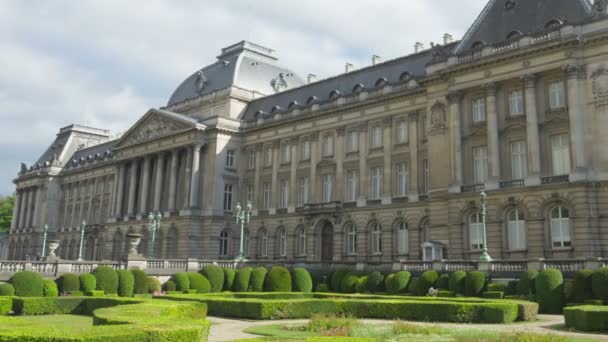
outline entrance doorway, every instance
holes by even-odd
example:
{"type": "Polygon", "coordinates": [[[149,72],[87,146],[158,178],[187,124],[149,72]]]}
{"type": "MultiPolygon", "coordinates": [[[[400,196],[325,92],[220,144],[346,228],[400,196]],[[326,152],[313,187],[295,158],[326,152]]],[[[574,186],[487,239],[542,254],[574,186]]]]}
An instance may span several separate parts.
{"type": "Polygon", "coordinates": [[[321,261],[333,261],[333,249],[334,251],[333,240],[334,236],[333,231],[333,225],[329,222],[326,221],[323,225],[321,229],[321,242],[320,240],[321,248],[321,261]]]}

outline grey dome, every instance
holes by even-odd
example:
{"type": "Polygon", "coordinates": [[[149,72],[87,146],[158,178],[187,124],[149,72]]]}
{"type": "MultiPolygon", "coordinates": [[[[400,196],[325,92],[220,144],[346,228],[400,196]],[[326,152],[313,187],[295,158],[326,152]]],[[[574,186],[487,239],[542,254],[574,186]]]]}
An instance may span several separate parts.
{"type": "Polygon", "coordinates": [[[238,87],[268,95],[303,85],[304,81],[292,71],[279,65],[276,57],[272,56],[273,50],[244,40],[238,43],[222,49],[221,54],[217,57],[218,61],[194,73],[181,83],[169,99],[167,106],[171,106],[178,103],[214,92],[234,85],[238,87]]]}

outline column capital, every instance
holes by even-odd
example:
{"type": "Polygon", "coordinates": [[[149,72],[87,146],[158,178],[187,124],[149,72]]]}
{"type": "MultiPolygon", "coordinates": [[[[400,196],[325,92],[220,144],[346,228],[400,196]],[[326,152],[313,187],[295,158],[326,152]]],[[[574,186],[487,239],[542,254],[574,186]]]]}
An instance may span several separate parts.
{"type": "Polygon", "coordinates": [[[452,104],[456,104],[460,102],[462,100],[464,93],[462,90],[455,90],[449,92],[446,97],[450,105],[452,104]]]}
{"type": "Polygon", "coordinates": [[[418,112],[414,111],[409,113],[408,114],[409,120],[412,121],[417,121],[418,119],[418,112]]]}
{"type": "Polygon", "coordinates": [[[368,128],[368,121],[362,121],[364,122],[360,122],[358,126],[360,132],[364,133],[367,132],[368,128]]]}
{"type": "Polygon", "coordinates": [[[570,79],[585,79],[586,77],[586,67],[585,65],[575,64],[567,64],[562,67],[562,69],[565,73],[569,80],[570,79]]]}
{"type": "Polygon", "coordinates": [[[313,141],[317,141],[319,138],[319,132],[314,132],[309,135],[309,138],[311,142],[313,141]]]}
{"type": "Polygon", "coordinates": [[[337,128],[336,129],[337,136],[341,137],[344,136],[346,127],[345,126],[341,126],[337,128]]]}
{"type": "Polygon", "coordinates": [[[489,83],[485,83],[481,86],[487,96],[495,96],[497,91],[498,86],[497,85],[495,82],[487,82],[489,83]]]}
{"type": "MultiPolygon", "coordinates": [[[[193,147],[193,151],[196,152],[200,152],[202,148],[202,145],[200,144],[195,144],[191,147],[193,147]]],[[[158,154],[162,155],[162,151],[161,153],[158,154]]]]}
{"type": "Polygon", "coordinates": [[[529,73],[531,74],[526,74],[521,77],[521,79],[523,82],[525,87],[528,88],[532,88],[536,86],[536,82],[538,79],[538,75],[533,73],[529,73]]]}
{"type": "Polygon", "coordinates": [[[384,117],[382,120],[384,128],[385,127],[392,127],[393,119],[392,115],[387,117],[384,117]]]}

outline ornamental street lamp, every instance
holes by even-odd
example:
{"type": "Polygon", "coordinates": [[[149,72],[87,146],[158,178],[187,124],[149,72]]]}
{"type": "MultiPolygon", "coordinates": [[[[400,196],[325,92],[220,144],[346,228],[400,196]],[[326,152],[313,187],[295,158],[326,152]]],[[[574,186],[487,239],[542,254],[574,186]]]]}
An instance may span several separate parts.
{"type": "Polygon", "coordinates": [[[152,211],[148,217],[149,221],[149,225],[148,228],[152,235],[151,257],[151,259],[155,259],[155,241],[156,231],[160,231],[162,216],[162,214],[159,210],[155,215],[152,211]]]}
{"type": "Polygon", "coordinates": [[[244,248],[244,231],[245,225],[249,223],[252,210],[253,207],[251,202],[248,201],[246,210],[242,209],[240,202],[237,203],[235,216],[237,225],[240,224],[241,228],[240,241],[240,245],[239,254],[235,261],[238,263],[241,263],[245,261],[244,248]]]}
{"type": "Polygon", "coordinates": [[[490,262],[493,260],[488,253],[487,242],[487,232],[486,221],[487,211],[486,200],[487,196],[485,192],[486,191],[482,191],[480,195],[481,195],[481,200],[482,220],[482,224],[483,232],[482,230],[483,245],[482,252],[480,256],[480,262],[490,262]]]}
{"type": "Polygon", "coordinates": [[[80,229],[80,237],[79,252],[78,261],[83,261],[83,254],[82,256],[83,250],[83,244],[85,229],[86,225],[86,221],[83,221],[81,226],[80,229]]]}
{"type": "Polygon", "coordinates": [[[46,246],[48,229],[48,225],[46,223],[44,226],[43,235],[42,250],[41,257],[44,258],[45,258],[46,254],[46,246]]]}

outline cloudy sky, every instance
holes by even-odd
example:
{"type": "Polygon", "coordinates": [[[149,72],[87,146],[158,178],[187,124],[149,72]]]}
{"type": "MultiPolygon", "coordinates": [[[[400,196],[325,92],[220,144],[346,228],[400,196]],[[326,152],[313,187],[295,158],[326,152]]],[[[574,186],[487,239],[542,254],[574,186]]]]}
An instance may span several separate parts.
{"type": "Polygon", "coordinates": [[[75,123],[109,129],[114,133],[123,132],[151,107],[163,107],[176,86],[191,73],[214,61],[221,48],[242,40],[248,40],[274,49],[281,62],[303,76],[310,72],[324,78],[340,73],[347,61],[359,66],[369,65],[370,55],[377,54],[387,59],[411,53],[415,42],[420,41],[429,46],[431,42],[439,42],[446,31],[460,38],[482,9],[487,0],[315,0],[297,1],[275,0],[178,0],[94,0],[86,1],[0,0],[0,166],[0,194],[9,194],[14,190],[11,180],[16,176],[20,162],[33,163],[52,140],[60,127],[75,123]]]}

